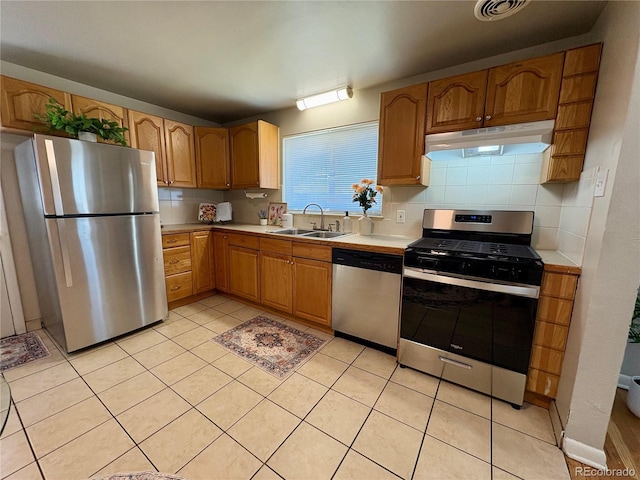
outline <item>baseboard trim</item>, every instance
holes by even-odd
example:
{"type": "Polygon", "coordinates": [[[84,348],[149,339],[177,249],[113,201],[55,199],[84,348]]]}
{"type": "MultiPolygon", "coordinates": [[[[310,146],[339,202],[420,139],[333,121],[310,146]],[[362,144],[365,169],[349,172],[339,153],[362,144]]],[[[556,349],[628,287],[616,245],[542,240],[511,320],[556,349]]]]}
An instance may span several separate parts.
{"type": "Polygon", "coordinates": [[[631,380],[631,376],[626,375],[622,374],[619,374],[618,385],[618,387],[624,389],[628,391],[631,380]]]}
{"type": "Polygon", "coordinates": [[[562,449],[568,457],[572,459],[600,470],[607,470],[606,457],[604,450],[595,448],[565,436],[562,443],[562,449]]]}
{"type": "Polygon", "coordinates": [[[564,427],[559,413],[557,407],[555,400],[552,400],[549,410],[553,430],[557,445],[562,449],[562,445],[564,434],[564,427]]]}

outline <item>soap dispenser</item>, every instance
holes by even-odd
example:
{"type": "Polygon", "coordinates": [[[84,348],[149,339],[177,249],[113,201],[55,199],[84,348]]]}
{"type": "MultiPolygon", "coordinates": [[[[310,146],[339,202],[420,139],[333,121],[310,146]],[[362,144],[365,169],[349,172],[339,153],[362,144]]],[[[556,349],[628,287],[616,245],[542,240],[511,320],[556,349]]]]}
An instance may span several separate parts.
{"type": "Polygon", "coordinates": [[[352,231],[352,221],[349,215],[348,211],[345,211],[345,216],[343,220],[343,232],[346,233],[351,233],[352,231]]]}

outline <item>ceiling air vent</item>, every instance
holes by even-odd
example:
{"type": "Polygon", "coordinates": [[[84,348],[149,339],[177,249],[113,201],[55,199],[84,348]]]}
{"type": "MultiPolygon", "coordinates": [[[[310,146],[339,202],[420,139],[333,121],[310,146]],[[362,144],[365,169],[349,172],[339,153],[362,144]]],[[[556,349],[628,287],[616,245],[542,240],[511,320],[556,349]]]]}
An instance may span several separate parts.
{"type": "Polygon", "coordinates": [[[529,0],[478,0],[475,6],[474,13],[477,18],[482,21],[493,21],[505,18],[514,14],[526,6],[529,2],[529,0]]]}

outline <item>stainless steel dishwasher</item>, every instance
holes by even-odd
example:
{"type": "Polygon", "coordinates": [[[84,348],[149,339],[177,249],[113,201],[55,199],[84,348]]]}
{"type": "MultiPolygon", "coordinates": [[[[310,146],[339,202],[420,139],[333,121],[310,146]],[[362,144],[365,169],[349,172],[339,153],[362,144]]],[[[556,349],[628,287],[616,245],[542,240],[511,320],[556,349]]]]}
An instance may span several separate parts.
{"type": "Polygon", "coordinates": [[[334,248],[333,253],[332,323],[337,336],[342,336],[353,339],[391,353],[395,354],[397,347],[401,289],[402,256],[334,248]]]}

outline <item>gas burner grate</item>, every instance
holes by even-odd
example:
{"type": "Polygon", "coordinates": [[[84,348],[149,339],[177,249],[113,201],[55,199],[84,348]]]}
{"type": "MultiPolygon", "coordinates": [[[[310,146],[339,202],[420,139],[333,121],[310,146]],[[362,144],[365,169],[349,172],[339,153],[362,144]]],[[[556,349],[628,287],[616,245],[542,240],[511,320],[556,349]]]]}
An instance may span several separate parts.
{"type": "Polygon", "coordinates": [[[499,254],[504,255],[508,254],[510,250],[509,245],[492,243],[488,243],[487,246],[488,252],[491,254],[499,254]]]}

